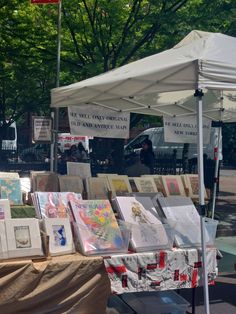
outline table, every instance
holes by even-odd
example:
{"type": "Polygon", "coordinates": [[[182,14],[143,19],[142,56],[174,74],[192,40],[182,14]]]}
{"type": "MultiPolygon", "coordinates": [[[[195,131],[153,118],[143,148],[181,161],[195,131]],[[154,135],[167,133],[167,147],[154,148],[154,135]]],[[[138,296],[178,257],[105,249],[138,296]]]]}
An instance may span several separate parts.
{"type": "MultiPolygon", "coordinates": [[[[187,288],[194,288],[202,284],[202,274],[201,269],[202,265],[200,251],[196,249],[174,249],[170,251],[166,250],[156,252],[114,255],[103,260],[104,261],[111,285],[112,292],[118,294],[130,292],[149,291],[156,291],[187,288]]],[[[207,264],[209,283],[213,284],[217,274],[217,265],[216,256],[217,250],[214,248],[207,248],[207,264]]]]}
{"type": "Polygon", "coordinates": [[[103,259],[100,257],[84,257],[78,254],[54,257],[50,260],[35,262],[31,260],[13,261],[5,261],[0,264],[0,313],[9,314],[27,313],[34,314],[59,313],[104,314],[106,308],[107,300],[110,294],[110,283],[104,267],[103,259]]]}

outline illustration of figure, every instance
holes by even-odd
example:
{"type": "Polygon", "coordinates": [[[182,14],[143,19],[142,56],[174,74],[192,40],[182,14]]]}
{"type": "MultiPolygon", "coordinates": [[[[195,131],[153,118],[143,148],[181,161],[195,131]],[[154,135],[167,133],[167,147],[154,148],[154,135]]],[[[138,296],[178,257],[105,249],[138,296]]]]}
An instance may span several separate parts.
{"type": "Polygon", "coordinates": [[[148,223],[152,224],[151,223],[148,218],[143,212],[139,203],[137,202],[132,202],[132,213],[133,219],[139,223],[148,223]]]}
{"type": "Polygon", "coordinates": [[[67,218],[67,206],[68,208],[67,201],[65,205],[64,203],[61,195],[59,192],[58,199],[58,217],[61,218],[67,218]]]}
{"type": "Polygon", "coordinates": [[[53,193],[48,193],[48,201],[45,207],[46,214],[48,218],[57,218],[57,207],[54,201],[54,197],[53,193]]]}

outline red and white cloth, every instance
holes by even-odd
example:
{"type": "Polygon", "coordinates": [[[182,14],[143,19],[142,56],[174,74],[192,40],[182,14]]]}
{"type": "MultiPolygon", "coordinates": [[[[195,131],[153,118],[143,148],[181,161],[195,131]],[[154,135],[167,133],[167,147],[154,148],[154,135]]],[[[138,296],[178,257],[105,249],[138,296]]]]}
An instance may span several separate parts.
{"type": "MultiPolygon", "coordinates": [[[[118,255],[114,255],[108,258],[104,259],[105,266],[110,280],[112,292],[118,294],[130,292],[166,290],[188,288],[193,288],[202,285],[202,264],[200,251],[196,249],[175,249],[171,251],[164,250],[157,252],[139,253],[118,255]]],[[[207,264],[209,284],[214,284],[214,280],[217,275],[217,265],[216,254],[217,252],[215,248],[207,248],[207,264]]]]}

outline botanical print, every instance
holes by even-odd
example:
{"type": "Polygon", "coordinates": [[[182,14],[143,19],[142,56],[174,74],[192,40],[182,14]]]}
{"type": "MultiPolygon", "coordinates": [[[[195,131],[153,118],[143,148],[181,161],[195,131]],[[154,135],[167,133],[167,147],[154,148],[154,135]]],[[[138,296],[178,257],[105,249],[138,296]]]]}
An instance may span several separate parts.
{"type": "Polygon", "coordinates": [[[79,236],[83,249],[85,253],[90,253],[98,251],[114,251],[122,249],[123,245],[123,242],[120,230],[111,207],[109,201],[105,200],[97,200],[89,201],[81,200],[77,202],[71,202],[71,206],[77,223],[79,236]]]}
{"type": "Polygon", "coordinates": [[[30,248],[31,246],[31,242],[29,226],[14,226],[14,230],[15,238],[16,248],[30,248]]]}
{"type": "Polygon", "coordinates": [[[122,179],[117,178],[116,180],[116,178],[112,178],[111,180],[113,188],[117,196],[118,195],[122,195],[126,193],[129,193],[130,192],[125,181],[122,179]]]}
{"type": "Polygon", "coordinates": [[[169,193],[167,194],[172,195],[181,195],[180,188],[179,190],[179,185],[177,179],[171,178],[171,179],[169,178],[165,178],[168,190],[169,193]]]}
{"type": "Polygon", "coordinates": [[[0,179],[1,193],[1,198],[4,199],[9,199],[11,205],[21,205],[22,203],[22,197],[21,188],[20,179],[0,179]]]}
{"type": "Polygon", "coordinates": [[[156,177],[158,176],[154,176],[153,179],[154,181],[158,192],[162,192],[163,190],[163,186],[162,177],[160,176],[156,177]]]}
{"type": "Polygon", "coordinates": [[[87,190],[89,198],[90,199],[107,199],[108,195],[107,180],[106,178],[97,178],[92,177],[87,180],[87,190]]]}
{"type": "Polygon", "coordinates": [[[148,178],[137,178],[136,177],[135,182],[138,188],[139,192],[146,193],[153,193],[157,192],[157,190],[154,182],[152,178],[150,177],[146,177],[148,178]]]}
{"type": "Polygon", "coordinates": [[[194,195],[198,195],[199,191],[199,187],[198,176],[189,176],[190,184],[191,184],[192,194],[194,195]]]}
{"type": "Polygon", "coordinates": [[[117,204],[117,209],[121,216],[126,222],[130,224],[131,230],[131,241],[134,249],[136,250],[153,249],[157,248],[161,245],[165,246],[168,245],[168,239],[164,228],[160,220],[150,210],[145,208],[135,197],[117,197],[114,202],[114,204],[117,204]]]}
{"type": "Polygon", "coordinates": [[[64,225],[53,225],[52,228],[53,229],[54,243],[55,246],[65,246],[67,243],[66,238],[65,229],[64,225]]]}

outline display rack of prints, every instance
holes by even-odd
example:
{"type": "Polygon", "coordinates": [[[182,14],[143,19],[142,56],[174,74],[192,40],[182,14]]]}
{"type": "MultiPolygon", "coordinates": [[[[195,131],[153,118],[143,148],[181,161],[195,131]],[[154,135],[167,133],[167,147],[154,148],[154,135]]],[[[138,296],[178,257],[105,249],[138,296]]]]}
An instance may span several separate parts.
{"type": "Polygon", "coordinates": [[[107,199],[108,197],[108,193],[107,180],[106,178],[98,177],[91,177],[86,180],[86,188],[88,196],[88,199],[107,199]]]}
{"type": "Polygon", "coordinates": [[[71,162],[67,162],[67,175],[78,176],[82,179],[86,179],[92,176],[91,173],[91,168],[90,163],[85,163],[71,162]]]}
{"type": "Polygon", "coordinates": [[[101,254],[105,254],[111,252],[115,253],[124,249],[124,245],[122,235],[117,222],[109,201],[107,200],[81,200],[77,202],[70,201],[71,207],[75,220],[75,225],[76,233],[80,248],[84,255],[101,254]]]}
{"type": "MultiPolygon", "coordinates": [[[[191,198],[179,196],[172,196],[168,197],[158,197],[157,199],[169,223],[174,224],[175,234],[175,239],[176,245],[185,247],[186,246],[190,246],[201,242],[200,221],[200,217],[198,212],[191,199],[191,198]]],[[[206,241],[209,239],[206,233],[206,241]]]]}
{"type": "Polygon", "coordinates": [[[164,190],[166,196],[186,196],[185,190],[180,176],[171,176],[167,175],[169,176],[163,176],[162,178],[164,190]]]}
{"type": "Polygon", "coordinates": [[[138,178],[134,178],[134,180],[139,192],[144,193],[153,193],[157,192],[156,184],[155,183],[152,177],[142,177],[138,178]]]}
{"type": "Polygon", "coordinates": [[[33,191],[46,192],[58,192],[59,190],[59,185],[58,178],[57,174],[53,173],[37,173],[35,177],[35,190],[33,191]]]}
{"type": "Polygon", "coordinates": [[[72,233],[69,219],[67,218],[45,218],[43,221],[44,229],[47,234],[49,237],[49,249],[50,255],[54,256],[57,255],[69,254],[74,252],[74,247],[72,233]]]}
{"type": "Polygon", "coordinates": [[[8,199],[0,199],[0,220],[3,219],[9,219],[11,218],[11,214],[10,203],[8,199]]]}
{"type": "Polygon", "coordinates": [[[20,179],[16,179],[10,178],[8,179],[0,178],[1,196],[2,199],[9,199],[11,205],[22,205],[22,196],[20,179]]]}
{"type": "Polygon", "coordinates": [[[9,258],[13,258],[22,257],[38,256],[42,255],[42,249],[40,233],[39,225],[39,221],[34,218],[27,218],[23,219],[15,219],[5,220],[6,232],[7,235],[8,253],[9,258]]]}
{"type": "Polygon", "coordinates": [[[84,188],[83,184],[83,180],[78,176],[66,175],[60,175],[59,177],[58,175],[60,190],[60,192],[70,192],[79,193],[83,193],[84,188]]]}
{"type": "Polygon", "coordinates": [[[65,218],[69,217],[69,203],[70,201],[74,201],[76,202],[77,200],[82,198],[81,194],[77,194],[72,192],[35,192],[34,195],[35,197],[38,210],[37,213],[39,218],[43,217],[50,218],[65,218]]]}
{"type": "Polygon", "coordinates": [[[157,213],[154,214],[153,205],[152,210],[144,208],[144,206],[134,197],[116,197],[113,202],[113,204],[120,216],[123,220],[131,225],[132,230],[131,237],[131,241],[132,249],[136,251],[142,251],[147,250],[158,249],[161,247],[165,248],[169,245],[169,241],[164,227],[161,222],[158,218],[157,213]]]}
{"type": "Polygon", "coordinates": [[[108,176],[108,178],[109,186],[111,187],[112,195],[115,196],[124,195],[128,193],[131,193],[132,191],[128,178],[128,176],[118,176],[114,175],[116,176],[108,176]]]}
{"type": "Polygon", "coordinates": [[[8,258],[8,253],[7,240],[6,233],[5,222],[4,220],[0,220],[0,259],[4,259],[8,258]]]}

